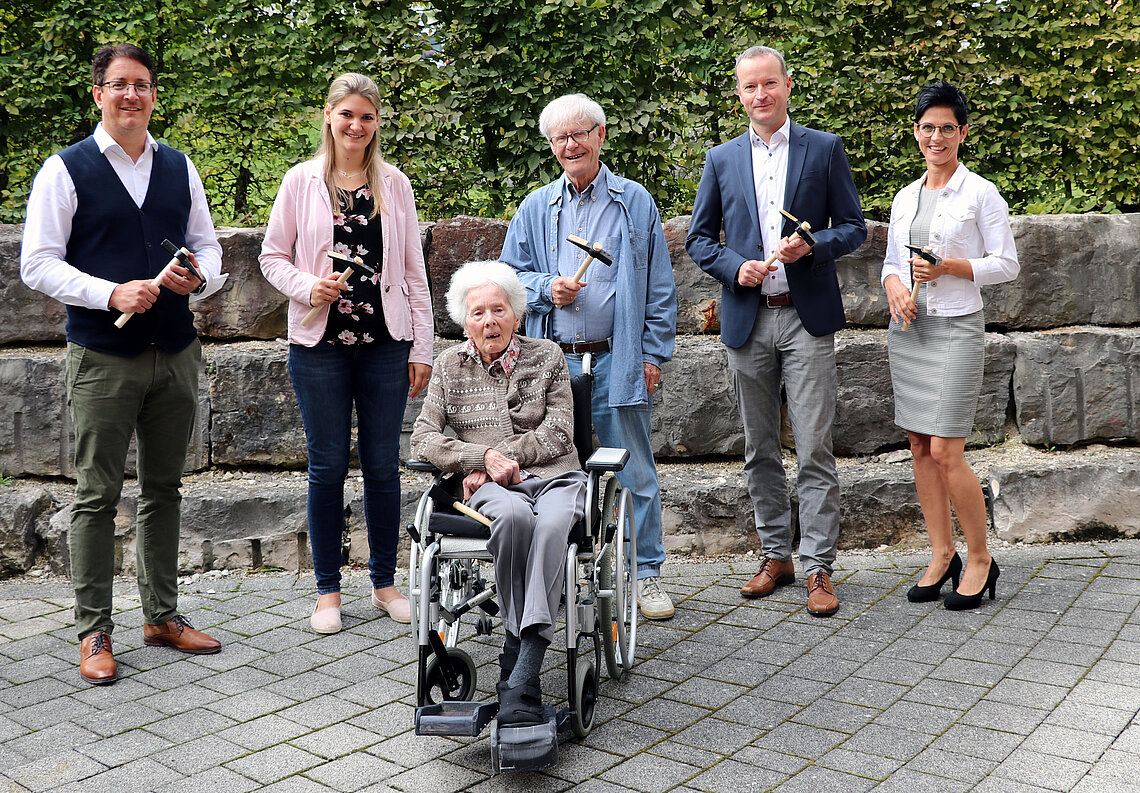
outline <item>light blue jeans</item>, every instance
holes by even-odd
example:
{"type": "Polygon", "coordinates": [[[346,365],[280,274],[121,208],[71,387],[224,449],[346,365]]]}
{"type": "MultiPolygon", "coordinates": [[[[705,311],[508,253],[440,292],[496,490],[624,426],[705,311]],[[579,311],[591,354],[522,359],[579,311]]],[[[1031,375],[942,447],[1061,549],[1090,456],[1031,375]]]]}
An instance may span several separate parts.
{"type": "MultiPolygon", "coordinates": [[[[631,491],[637,534],[638,578],[657,577],[665,559],[660,488],[651,443],[651,409],[649,405],[614,408],[609,407],[609,378],[612,355],[608,353],[594,354],[593,368],[594,378],[592,404],[592,418],[595,432],[603,446],[625,448],[631,453],[627,466],[617,475],[621,485],[631,491]]],[[[570,375],[580,374],[582,370],[582,355],[566,354],[570,375]]]]}

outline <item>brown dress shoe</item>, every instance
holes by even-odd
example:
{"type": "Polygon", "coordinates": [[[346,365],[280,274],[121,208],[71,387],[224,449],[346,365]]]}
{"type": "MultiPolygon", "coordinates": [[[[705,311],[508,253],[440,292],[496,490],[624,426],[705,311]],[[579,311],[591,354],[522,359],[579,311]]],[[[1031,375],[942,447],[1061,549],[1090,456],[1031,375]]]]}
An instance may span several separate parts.
{"type": "Polygon", "coordinates": [[[839,601],[836,595],[828,573],[817,571],[808,576],[808,611],[813,616],[822,617],[831,616],[839,610],[839,601]]]}
{"type": "Polygon", "coordinates": [[[771,594],[777,587],[792,584],[795,580],[795,568],[792,560],[782,561],[768,557],[764,557],[758,571],[741,589],[742,595],[747,598],[759,598],[771,594]]]}
{"type": "Polygon", "coordinates": [[[169,646],[188,654],[214,654],[220,650],[221,642],[193,628],[188,619],[181,615],[177,615],[162,625],[143,624],[144,644],[152,646],[169,646]]]}
{"type": "Polygon", "coordinates": [[[117,679],[117,665],[113,656],[111,638],[110,634],[104,631],[99,631],[84,638],[80,644],[80,674],[83,679],[92,684],[100,685],[112,683],[117,679]]]}

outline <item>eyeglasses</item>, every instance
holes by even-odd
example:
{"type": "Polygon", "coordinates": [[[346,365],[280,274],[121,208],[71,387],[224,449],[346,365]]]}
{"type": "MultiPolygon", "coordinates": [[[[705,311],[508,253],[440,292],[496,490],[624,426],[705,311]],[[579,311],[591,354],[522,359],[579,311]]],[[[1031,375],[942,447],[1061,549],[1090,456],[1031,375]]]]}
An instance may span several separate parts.
{"type": "Polygon", "coordinates": [[[564,134],[552,136],[548,139],[551,145],[555,147],[561,147],[566,145],[568,139],[572,139],[577,143],[584,143],[593,131],[601,125],[596,123],[588,129],[579,129],[568,134],[564,134]]]}
{"type": "Polygon", "coordinates": [[[135,83],[120,81],[105,81],[99,86],[108,89],[112,94],[119,95],[127,94],[128,89],[133,87],[139,96],[148,96],[155,90],[155,83],[149,82],[135,82],[135,83]]]}
{"type": "Polygon", "coordinates": [[[931,138],[936,130],[941,132],[942,136],[948,138],[954,136],[963,125],[947,124],[940,125],[924,124],[920,124],[917,128],[920,135],[925,138],[931,138]]]}

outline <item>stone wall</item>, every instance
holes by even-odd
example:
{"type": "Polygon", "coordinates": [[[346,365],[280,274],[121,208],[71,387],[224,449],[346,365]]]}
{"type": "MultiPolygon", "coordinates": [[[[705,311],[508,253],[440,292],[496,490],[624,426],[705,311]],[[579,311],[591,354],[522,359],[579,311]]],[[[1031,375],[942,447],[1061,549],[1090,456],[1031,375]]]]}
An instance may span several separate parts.
{"type": "MultiPolygon", "coordinates": [[[[1016,217],[1012,220],[1023,270],[1018,280],[984,290],[988,332],[984,385],[970,444],[978,472],[988,484],[995,532],[1011,541],[1140,534],[1140,259],[1140,215],[1016,217]]],[[[205,349],[197,426],[188,463],[182,562],[184,570],[255,565],[305,566],[304,435],[286,369],[285,302],[261,277],[257,261],[263,229],[219,229],[229,281],[220,293],[193,306],[205,349]]],[[[754,548],[751,516],[740,468],[743,438],[718,329],[719,285],[698,269],[683,249],[689,218],[679,216],[664,224],[679,296],[677,349],[654,400],[653,445],[661,464],[668,548],[685,553],[719,553],[754,548]]],[[[58,303],[26,288],[18,277],[20,226],[0,226],[0,306],[11,320],[0,327],[0,473],[14,479],[0,490],[0,576],[26,570],[40,558],[66,570],[66,529],[69,510],[72,442],[62,380],[65,312],[58,303]]],[[[909,541],[922,530],[903,433],[895,426],[886,348],[887,307],[879,282],[886,226],[871,223],[868,243],[838,263],[850,328],[836,336],[840,388],[834,439],[841,462],[844,545],[854,547],[909,541]]],[[[461,217],[420,225],[435,301],[438,352],[459,337],[441,299],[451,274],[464,261],[496,257],[506,231],[506,221],[461,217]]],[[[120,567],[132,571],[133,492],[129,485],[119,512],[120,567]]],[[[362,560],[359,493],[347,494],[346,555],[362,560]]],[[[409,518],[422,478],[408,477],[404,518],[409,518]]],[[[405,438],[420,407],[416,400],[405,413],[405,438]]],[[[788,456],[789,489],[794,493],[794,457],[788,456]]]]}

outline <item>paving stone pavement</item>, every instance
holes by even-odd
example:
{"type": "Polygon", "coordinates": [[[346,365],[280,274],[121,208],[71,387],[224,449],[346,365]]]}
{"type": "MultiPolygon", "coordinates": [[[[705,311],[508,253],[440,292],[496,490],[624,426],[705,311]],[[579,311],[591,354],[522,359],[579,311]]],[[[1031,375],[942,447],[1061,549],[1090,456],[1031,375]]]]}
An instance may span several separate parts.
{"type": "MultiPolygon", "coordinates": [[[[61,579],[0,581],[0,788],[7,791],[355,792],[578,791],[585,793],[871,791],[1136,793],[1140,786],[1140,541],[999,548],[998,599],[970,612],[949,613],[938,604],[909,604],[904,595],[926,561],[916,553],[842,554],[835,580],[843,605],[836,617],[816,620],[806,613],[803,580],[760,601],[742,601],[737,590],[757,566],[750,556],[709,562],[670,561],[662,581],[678,603],[674,620],[640,625],[639,663],[621,683],[603,679],[597,725],[587,739],[563,741],[558,766],[543,773],[492,776],[487,734],[477,739],[418,737],[412,731],[415,666],[411,633],[371,608],[364,574],[347,573],[343,633],[319,638],[307,626],[315,595],[311,576],[267,574],[205,578],[182,585],[183,612],[226,644],[219,655],[195,657],[141,645],[141,614],[133,581],[117,582],[115,646],[122,676],[113,686],[89,687],[78,678],[69,584],[61,579]]],[[[481,695],[488,699],[496,679],[497,635],[462,640],[479,666],[481,695]]],[[[549,652],[542,684],[550,700],[565,696],[564,653],[549,652]]]]}

